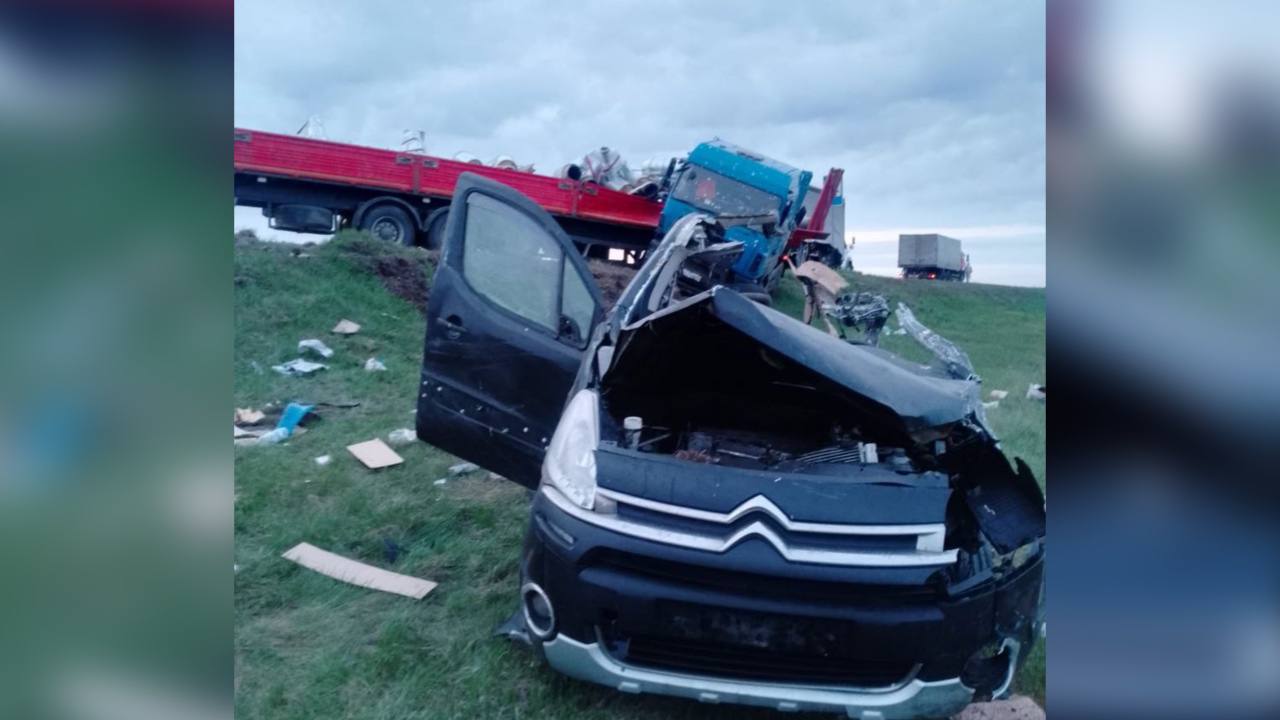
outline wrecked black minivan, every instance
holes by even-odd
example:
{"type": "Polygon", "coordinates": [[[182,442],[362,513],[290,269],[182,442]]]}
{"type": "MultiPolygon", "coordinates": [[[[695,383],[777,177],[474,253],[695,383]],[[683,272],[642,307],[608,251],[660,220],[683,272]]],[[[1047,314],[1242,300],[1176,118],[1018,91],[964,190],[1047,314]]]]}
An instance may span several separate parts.
{"type": "Polygon", "coordinates": [[[458,183],[429,304],[416,430],[419,438],[536,490],[521,563],[520,632],[557,671],[627,692],[676,695],[711,703],[740,703],[795,711],[833,711],[857,718],[947,717],[975,699],[1002,696],[1040,626],[1045,528],[1044,497],[1026,464],[1011,465],[984,422],[977,378],[911,363],[874,346],[846,343],[720,285],[704,291],[683,282],[681,270],[701,253],[723,253],[723,228],[705,214],[684,217],[652,252],[608,313],[578,249],[551,217],[512,188],[466,173],[458,183]]]}

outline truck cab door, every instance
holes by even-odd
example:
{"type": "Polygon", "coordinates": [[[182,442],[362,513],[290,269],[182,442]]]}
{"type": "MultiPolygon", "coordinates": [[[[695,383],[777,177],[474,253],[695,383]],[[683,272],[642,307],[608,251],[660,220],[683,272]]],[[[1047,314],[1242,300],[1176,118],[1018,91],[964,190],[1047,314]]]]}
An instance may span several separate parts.
{"type": "Polygon", "coordinates": [[[556,426],[591,333],[604,314],[601,295],[576,247],[550,215],[514,189],[471,173],[463,173],[457,183],[445,230],[443,251],[430,292],[416,426],[420,439],[528,487],[537,487],[544,450],[556,426]]]}

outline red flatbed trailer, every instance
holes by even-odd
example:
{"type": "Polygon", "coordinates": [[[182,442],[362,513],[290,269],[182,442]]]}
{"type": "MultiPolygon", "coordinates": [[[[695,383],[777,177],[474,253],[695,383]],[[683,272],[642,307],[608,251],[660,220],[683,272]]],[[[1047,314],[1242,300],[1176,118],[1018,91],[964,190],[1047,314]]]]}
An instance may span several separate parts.
{"type": "MultiPolygon", "coordinates": [[[[604,257],[611,248],[622,249],[638,259],[648,247],[658,226],[662,205],[657,201],[609,189],[589,181],[577,181],[418,154],[240,128],[234,128],[235,203],[263,209],[275,228],[329,233],[341,225],[366,229],[395,241],[438,248],[446,214],[458,177],[465,171],[483,175],[513,187],[546,209],[591,256],[604,257]],[[297,217],[319,217],[321,221],[303,227],[297,217]],[[397,224],[404,225],[389,237],[381,231],[397,224]]],[[[804,240],[826,237],[823,226],[843,171],[833,168],[806,226],[794,230],[786,249],[792,250],[804,240]]]]}
{"type": "Polygon", "coordinates": [[[497,180],[525,194],[554,216],[574,239],[594,250],[593,255],[602,255],[608,247],[642,251],[647,248],[657,225],[662,205],[653,200],[612,190],[588,181],[577,181],[423,155],[238,128],[234,129],[235,204],[261,207],[270,218],[281,209],[302,207],[329,210],[343,224],[369,229],[372,218],[389,215],[387,208],[396,208],[415,225],[408,239],[419,238],[419,244],[437,246],[446,210],[459,176],[468,171],[497,180]]]}

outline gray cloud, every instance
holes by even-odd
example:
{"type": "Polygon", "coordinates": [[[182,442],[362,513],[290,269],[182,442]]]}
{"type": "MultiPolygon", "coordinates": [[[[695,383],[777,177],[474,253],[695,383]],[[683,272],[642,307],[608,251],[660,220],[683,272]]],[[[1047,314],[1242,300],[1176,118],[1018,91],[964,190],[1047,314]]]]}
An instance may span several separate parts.
{"type": "Polygon", "coordinates": [[[634,163],[684,153],[699,141],[717,135],[822,174],[831,166],[844,167],[849,228],[1044,224],[1044,10],[1039,3],[1018,1],[973,3],[913,2],[645,2],[336,2],[287,0],[236,3],[236,124],[291,133],[311,115],[321,116],[332,139],[389,147],[397,145],[405,128],[426,130],[429,151],[447,156],[463,150],[487,159],[505,153],[547,172],[603,143],[616,148],[634,163]]]}

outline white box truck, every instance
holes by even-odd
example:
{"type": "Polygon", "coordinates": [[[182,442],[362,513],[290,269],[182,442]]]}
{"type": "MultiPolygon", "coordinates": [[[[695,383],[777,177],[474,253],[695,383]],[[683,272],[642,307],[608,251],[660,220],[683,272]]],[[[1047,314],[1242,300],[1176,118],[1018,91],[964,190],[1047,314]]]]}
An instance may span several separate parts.
{"type": "Polygon", "coordinates": [[[900,234],[898,264],[905,278],[934,279],[967,282],[972,271],[968,256],[962,250],[960,240],[935,233],[926,234],[900,234]]]}

